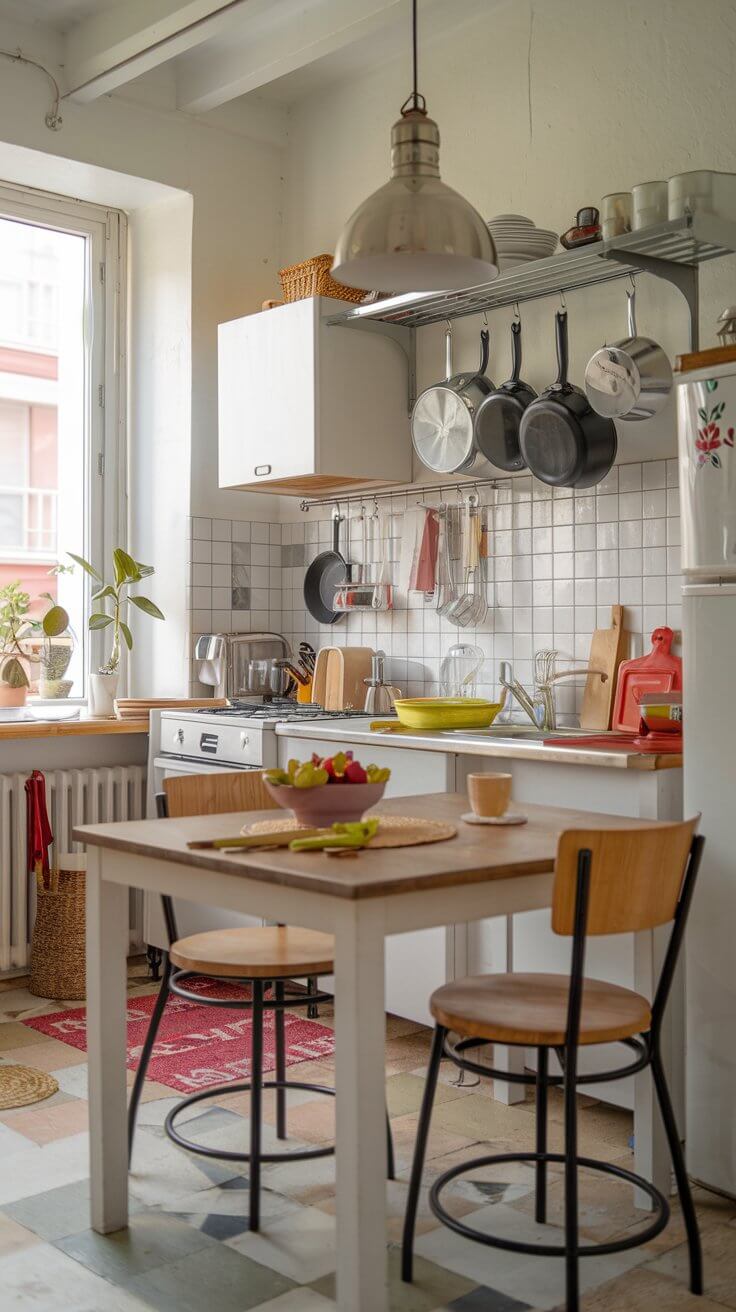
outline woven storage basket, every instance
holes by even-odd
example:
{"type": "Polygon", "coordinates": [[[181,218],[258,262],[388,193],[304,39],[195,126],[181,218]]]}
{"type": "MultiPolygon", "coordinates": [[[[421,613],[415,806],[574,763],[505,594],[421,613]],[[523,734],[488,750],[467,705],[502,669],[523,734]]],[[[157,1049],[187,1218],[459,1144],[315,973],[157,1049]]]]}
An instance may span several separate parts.
{"type": "Polygon", "coordinates": [[[324,253],[278,271],[285,302],[293,302],[313,296],[324,296],[356,303],[361,301],[368,293],[364,290],[347,287],[335,281],[330,274],[334,256],[324,253]]]}
{"type": "Polygon", "coordinates": [[[29,991],[34,995],[52,999],[77,1000],[85,998],[85,930],[86,926],[85,905],[86,857],[75,855],[61,858],[59,869],[52,872],[49,878],[50,887],[37,887],[36,917],[33,934],[29,991]]]}

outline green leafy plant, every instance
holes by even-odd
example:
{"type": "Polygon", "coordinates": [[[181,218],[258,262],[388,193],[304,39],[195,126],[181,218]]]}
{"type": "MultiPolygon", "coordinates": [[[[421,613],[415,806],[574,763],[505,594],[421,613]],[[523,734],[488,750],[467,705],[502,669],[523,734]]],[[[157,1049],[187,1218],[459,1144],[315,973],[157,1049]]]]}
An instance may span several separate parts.
{"type": "Polygon", "coordinates": [[[113,643],[109,658],[100,669],[101,674],[114,673],[119,667],[121,651],[121,637],[129,651],[133,646],[133,634],[123,615],[129,615],[128,606],[132,605],[154,619],[164,620],[165,616],[156,604],[146,596],[129,592],[131,586],[154,574],[154,568],[136,561],[120,547],[114,549],[112,557],[114,581],[106,583],[98,571],[85,559],[73,553],[67,553],[99,586],[92,596],[93,603],[98,604],[89,617],[88,626],[93,631],[113,627],[113,643]]]}
{"type": "Polygon", "coordinates": [[[40,620],[29,615],[31,596],[23,590],[19,582],[11,582],[0,588],[0,682],[16,689],[29,687],[28,673],[21,659],[28,654],[25,644],[38,631],[50,638],[57,637],[66,631],[69,623],[69,616],[65,609],[57,604],[50,593],[41,594],[42,598],[51,602],[50,607],[40,620]]]}

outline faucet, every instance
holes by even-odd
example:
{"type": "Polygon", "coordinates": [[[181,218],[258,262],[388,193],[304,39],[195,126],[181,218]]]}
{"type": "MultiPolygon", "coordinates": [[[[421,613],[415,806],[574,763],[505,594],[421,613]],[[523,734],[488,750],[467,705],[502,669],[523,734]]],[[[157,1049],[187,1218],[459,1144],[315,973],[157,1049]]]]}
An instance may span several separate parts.
{"type": "Polygon", "coordinates": [[[500,686],[515,698],[534,726],[542,731],[554,731],[557,727],[557,720],[553,686],[558,680],[587,674],[596,674],[605,682],[608,677],[607,672],[588,666],[573,666],[561,671],[555,671],[555,664],[558,652],[546,649],[535,655],[535,692],[531,696],[513,675],[513,670],[509,661],[502,661],[500,667],[500,686]]]}

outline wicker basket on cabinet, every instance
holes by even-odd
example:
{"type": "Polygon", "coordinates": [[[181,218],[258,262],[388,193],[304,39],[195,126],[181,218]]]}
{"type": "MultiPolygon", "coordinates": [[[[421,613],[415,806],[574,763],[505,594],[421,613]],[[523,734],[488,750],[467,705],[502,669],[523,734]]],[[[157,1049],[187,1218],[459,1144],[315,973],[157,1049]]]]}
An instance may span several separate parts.
{"type": "Polygon", "coordinates": [[[314,296],[324,296],[356,303],[360,302],[368,293],[363,290],[344,286],[333,279],[330,272],[333,262],[333,256],[329,254],[322,254],[280,270],[279,274],[284,300],[288,303],[314,296]]]}
{"type": "Polygon", "coordinates": [[[80,856],[61,858],[60,867],[51,871],[47,883],[40,877],[37,884],[36,918],[33,933],[29,990],[33,995],[54,999],[77,1000],[86,998],[85,969],[86,965],[85,936],[86,923],[85,908],[86,860],[80,856]]]}

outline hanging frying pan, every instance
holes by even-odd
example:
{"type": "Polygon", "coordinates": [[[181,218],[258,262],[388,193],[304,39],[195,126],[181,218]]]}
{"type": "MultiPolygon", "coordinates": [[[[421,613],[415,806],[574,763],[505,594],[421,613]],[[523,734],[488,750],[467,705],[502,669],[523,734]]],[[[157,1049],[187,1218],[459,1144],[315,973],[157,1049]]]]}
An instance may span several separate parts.
{"type": "Polygon", "coordinates": [[[481,403],[475,417],[475,443],[481,453],[493,466],[508,472],[516,472],[527,467],[519,446],[519,430],[521,418],[526,409],[537,396],[535,390],[520,379],[522,354],[521,343],[521,323],[518,318],[511,324],[512,342],[512,377],[489,394],[481,403]]]}
{"type": "Polygon", "coordinates": [[[306,571],[303,588],[305,606],[314,619],[323,624],[333,624],[344,618],[345,612],[335,611],[334,606],[336,588],[348,580],[348,566],[339,549],[342,518],[338,508],[333,515],[333,542],[332,549],[320,553],[311,563],[306,571]]]}
{"type": "Polygon", "coordinates": [[[598,415],[592,408],[584,392],[568,382],[567,311],[558,311],[556,315],[556,336],[558,377],[523,413],[520,424],[520,445],[521,453],[531,472],[545,484],[561,487],[590,487],[601,481],[610,470],[615,460],[617,448],[617,436],[614,421],[598,415]]]}
{"type": "Polygon", "coordinates": [[[446,380],[422,391],[415,404],[411,418],[412,439],[415,451],[424,465],[436,473],[485,473],[485,463],[475,446],[473,432],[475,415],[481,402],[495,386],[485,373],[489,356],[489,333],[485,328],[481,333],[481,357],[477,372],[452,374],[452,326],[448,320],[446,331],[446,380]]]}

